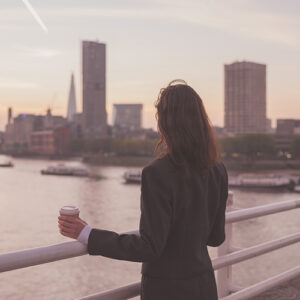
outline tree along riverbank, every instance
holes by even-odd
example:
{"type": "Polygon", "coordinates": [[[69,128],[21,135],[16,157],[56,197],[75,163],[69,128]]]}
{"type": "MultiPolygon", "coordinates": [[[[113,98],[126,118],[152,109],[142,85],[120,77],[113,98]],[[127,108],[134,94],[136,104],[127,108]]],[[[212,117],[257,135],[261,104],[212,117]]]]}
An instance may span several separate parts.
{"type": "Polygon", "coordinates": [[[153,156],[119,156],[89,155],[84,155],[82,159],[83,162],[89,164],[95,165],[112,166],[117,166],[138,167],[142,167],[146,165],[150,162],[156,158],[153,156]]]}
{"type": "MultiPolygon", "coordinates": [[[[300,170],[300,160],[267,160],[245,161],[229,160],[223,159],[223,161],[228,170],[237,171],[247,171],[251,172],[273,170],[300,170]]],[[[144,166],[156,158],[153,156],[107,156],[91,155],[87,155],[83,157],[83,161],[89,164],[111,166],[125,166],[140,167],[144,166]]]]}
{"type": "Polygon", "coordinates": [[[263,160],[243,161],[227,160],[223,160],[224,163],[227,168],[228,169],[234,171],[244,171],[255,172],[259,171],[278,170],[299,170],[300,172],[300,160],[263,160]]]}

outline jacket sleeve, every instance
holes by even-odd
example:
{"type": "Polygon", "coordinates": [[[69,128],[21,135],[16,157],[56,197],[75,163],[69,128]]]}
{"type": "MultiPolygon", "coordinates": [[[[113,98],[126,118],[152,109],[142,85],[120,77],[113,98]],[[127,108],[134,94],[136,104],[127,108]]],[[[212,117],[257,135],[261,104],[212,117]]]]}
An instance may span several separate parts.
{"type": "Polygon", "coordinates": [[[88,241],[88,253],[91,255],[101,255],[110,258],[138,262],[144,262],[153,260],[159,257],[162,253],[166,244],[171,222],[172,212],[171,199],[171,193],[167,190],[166,181],[157,170],[150,165],[142,170],[142,180],[141,189],[140,208],[141,212],[139,228],[139,232],[135,234],[130,234],[124,233],[120,234],[111,231],[100,229],[92,229],[88,241]]]}
{"type": "Polygon", "coordinates": [[[225,167],[223,163],[222,164],[222,169],[224,170],[221,191],[221,197],[220,202],[217,213],[215,219],[214,224],[209,236],[207,243],[208,246],[216,247],[222,244],[225,240],[225,217],[226,207],[228,195],[228,175],[225,167]]]}

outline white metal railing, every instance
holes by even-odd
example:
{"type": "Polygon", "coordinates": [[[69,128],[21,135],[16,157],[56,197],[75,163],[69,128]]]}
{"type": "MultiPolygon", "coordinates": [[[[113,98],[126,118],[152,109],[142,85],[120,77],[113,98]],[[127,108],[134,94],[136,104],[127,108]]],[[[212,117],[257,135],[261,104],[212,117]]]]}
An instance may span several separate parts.
{"type": "MultiPolygon", "coordinates": [[[[232,265],[239,262],[258,256],[300,241],[300,233],[298,233],[282,238],[257,245],[244,249],[237,249],[232,246],[232,223],[246,220],[258,217],[285,211],[297,208],[300,208],[300,200],[293,200],[287,201],[244,209],[233,210],[233,195],[231,191],[229,195],[227,208],[225,229],[226,233],[226,239],[222,245],[218,249],[218,257],[213,262],[214,269],[220,269],[217,274],[218,294],[219,298],[227,296],[232,297],[234,295],[228,296],[231,293],[238,292],[241,288],[236,286],[232,283],[232,265]]],[[[255,285],[250,288],[257,292],[257,295],[261,293],[255,285]]],[[[244,295],[244,298],[238,298],[241,299],[248,299],[244,295]]],[[[267,286],[264,282],[263,286],[267,286]]]]}
{"type": "Polygon", "coordinates": [[[300,266],[297,267],[292,269],[275,276],[246,288],[231,295],[223,297],[219,300],[241,300],[248,299],[252,297],[256,296],[281,284],[299,276],[300,276],[300,266]]]}
{"type": "MultiPolygon", "coordinates": [[[[296,243],[300,241],[300,233],[296,233],[277,240],[270,241],[244,249],[239,249],[235,248],[231,245],[232,223],[271,214],[293,209],[300,207],[300,200],[294,200],[260,206],[244,209],[232,210],[233,195],[230,191],[229,194],[226,216],[226,223],[225,227],[226,233],[226,240],[218,249],[218,257],[212,260],[214,270],[218,270],[217,276],[218,294],[221,300],[231,300],[248,299],[284,282],[296,277],[300,275],[300,266],[244,289],[233,286],[231,280],[231,268],[233,264],[243,261],[268,252],[296,243]]],[[[76,241],[63,243],[49,246],[25,250],[4,254],[0,254],[0,272],[4,272],[8,271],[65,259],[87,254],[87,250],[86,246],[76,241]]],[[[140,294],[140,282],[136,282],[119,288],[88,296],[80,299],[89,300],[116,300],[133,298],[140,294]]]]}
{"type": "Polygon", "coordinates": [[[67,242],[53,245],[14,252],[4,254],[0,254],[0,272],[4,272],[17,269],[43,264],[60,260],[79,256],[87,254],[87,247],[83,244],[77,241],[70,241],[72,242],[67,242]]]}

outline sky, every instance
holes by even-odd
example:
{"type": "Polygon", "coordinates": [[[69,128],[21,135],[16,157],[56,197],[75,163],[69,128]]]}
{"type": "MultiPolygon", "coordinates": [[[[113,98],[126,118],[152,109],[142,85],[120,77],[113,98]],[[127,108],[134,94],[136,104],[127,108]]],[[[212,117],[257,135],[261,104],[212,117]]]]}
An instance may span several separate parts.
{"type": "Polygon", "coordinates": [[[245,60],[267,64],[267,117],[272,119],[273,127],[277,118],[300,118],[300,0],[148,0],[29,0],[48,30],[37,23],[25,5],[26,0],[0,0],[0,130],[3,130],[7,120],[7,108],[12,106],[15,116],[20,113],[44,114],[49,106],[55,114],[66,115],[71,72],[75,75],[78,111],[82,110],[81,83],[81,40],[96,40],[107,44],[107,109],[110,124],[113,103],[144,103],[143,126],[155,128],[154,105],[160,89],[176,78],[182,78],[197,91],[201,97],[211,120],[214,125],[223,126],[224,110],[224,64],[245,60]]]}

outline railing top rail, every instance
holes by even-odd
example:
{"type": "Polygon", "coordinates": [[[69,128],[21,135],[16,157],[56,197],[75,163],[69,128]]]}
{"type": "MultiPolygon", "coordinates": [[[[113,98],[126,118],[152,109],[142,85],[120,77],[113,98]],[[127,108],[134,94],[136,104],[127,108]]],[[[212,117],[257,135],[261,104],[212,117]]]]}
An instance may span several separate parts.
{"type": "Polygon", "coordinates": [[[231,266],[232,265],[249,259],[287,246],[300,242],[300,231],[299,233],[295,233],[278,239],[269,241],[259,244],[243,249],[239,250],[217,257],[212,260],[212,263],[214,270],[217,270],[227,266],[231,266]]]}
{"type": "Polygon", "coordinates": [[[80,298],[80,300],[103,300],[124,299],[129,299],[137,296],[140,295],[140,290],[141,282],[134,282],[136,283],[129,284],[118,288],[112,289],[102,292],[90,295],[80,298]]]}
{"type": "Polygon", "coordinates": [[[245,220],[257,217],[263,216],[280,212],[297,208],[300,208],[300,199],[296,200],[290,200],[276,203],[259,206],[231,211],[226,213],[226,223],[231,223],[245,220]]]}
{"type": "Polygon", "coordinates": [[[27,267],[46,263],[79,256],[87,254],[87,246],[77,241],[70,241],[72,242],[67,242],[48,246],[18,251],[4,254],[0,254],[0,272],[4,272],[8,271],[27,267]]]}
{"type": "MultiPolygon", "coordinates": [[[[2,254],[0,254],[0,272],[3,272],[12,270],[46,263],[64,259],[70,258],[87,254],[87,247],[81,243],[76,241],[68,242],[37,248],[2,254]]],[[[226,214],[226,222],[230,223],[270,214],[300,207],[300,200],[292,200],[278,203],[265,205],[228,212],[226,214]]]]}
{"type": "MultiPolygon", "coordinates": [[[[300,267],[298,266],[275,276],[253,285],[246,288],[231,295],[222,298],[219,300],[239,300],[248,299],[252,297],[256,296],[268,290],[286,282],[296,277],[300,276],[300,267]]],[[[126,299],[134,297],[140,294],[140,282],[136,282],[129,285],[114,289],[103,292],[98,293],[81,298],[79,300],[113,300],[126,299]]]]}

